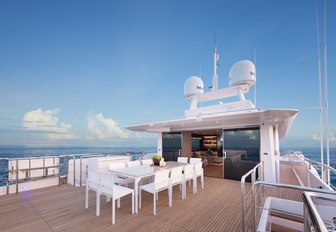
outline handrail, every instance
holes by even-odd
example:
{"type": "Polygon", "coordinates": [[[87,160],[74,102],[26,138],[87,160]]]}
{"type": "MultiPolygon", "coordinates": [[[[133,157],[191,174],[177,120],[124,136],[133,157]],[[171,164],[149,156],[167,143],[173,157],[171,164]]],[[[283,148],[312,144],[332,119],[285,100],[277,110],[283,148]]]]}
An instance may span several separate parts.
{"type": "Polygon", "coordinates": [[[330,171],[335,174],[336,174],[336,169],[333,168],[327,165],[311,159],[307,158],[302,154],[296,153],[289,153],[291,154],[287,154],[283,157],[297,157],[307,162],[308,162],[308,169],[311,170],[311,165],[316,165],[321,166],[321,169],[323,173],[323,179],[321,178],[322,181],[326,184],[330,186],[335,189],[335,188],[332,184],[331,186],[330,180],[328,177],[326,180],[327,174],[327,172],[330,171]]]}
{"type": "Polygon", "coordinates": [[[254,225],[254,230],[255,232],[257,227],[256,220],[257,211],[256,200],[256,192],[257,186],[261,185],[262,186],[277,187],[290,189],[304,191],[329,194],[336,196],[336,192],[327,189],[323,189],[300,186],[292,185],[285,184],[273,183],[262,181],[256,181],[253,185],[253,195],[254,195],[253,199],[254,215],[253,213],[254,222],[253,227],[254,225]]]}
{"type": "Polygon", "coordinates": [[[7,194],[9,194],[9,182],[14,182],[16,187],[16,191],[14,192],[18,193],[19,189],[19,183],[21,180],[19,177],[19,171],[23,171],[26,173],[26,177],[23,179],[31,179],[31,171],[36,170],[42,170],[42,175],[40,176],[41,178],[49,176],[48,175],[48,169],[51,168],[57,168],[58,170],[58,177],[60,174],[60,161],[58,164],[54,165],[55,161],[55,158],[60,158],[57,156],[47,156],[43,157],[33,157],[13,158],[1,158],[3,159],[7,159],[8,162],[12,162],[11,161],[15,162],[15,166],[12,166],[12,169],[10,170],[7,169],[7,173],[9,176],[9,173],[15,174],[15,179],[13,180],[8,177],[7,180],[7,194]],[[32,160],[42,160],[42,166],[34,167],[32,167],[32,163],[31,165],[32,160]],[[19,165],[19,161],[23,161],[24,160],[28,161],[28,168],[20,168],[19,165]],[[53,165],[49,165],[47,167],[45,161],[47,159],[53,159],[53,165]]]}
{"type": "MultiPolygon", "coordinates": [[[[310,225],[309,221],[311,221],[315,229],[315,231],[329,231],[319,214],[316,208],[312,199],[312,197],[319,198],[326,200],[331,200],[335,202],[336,200],[336,196],[334,195],[327,194],[323,193],[324,194],[318,193],[308,192],[304,192],[303,195],[303,200],[305,208],[304,209],[304,223],[305,231],[310,231],[310,225]]],[[[335,225],[333,221],[330,226],[332,227],[332,231],[336,230],[335,229],[335,225]]]]}
{"type": "Polygon", "coordinates": [[[241,182],[242,200],[242,213],[243,227],[243,231],[245,232],[246,230],[246,199],[248,195],[252,192],[252,188],[254,183],[259,180],[264,180],[263,165],[263,161],[259,163],[252,169],[244,175],[241,178],[241,182]],[[251,176],[251,181],[252,185],[246,194],[245,184],[246,178],[249,176],[251,176]],[[259,174],[257,180],[256,177],[257,170],[259,170],[259,174]]]}
{"type": "MultiPolygon", "coordinates": [[[[61,183],[61,167],[62,165],[61,158],[70,157],[75,160],[75,155],[61,155],[59,156],[54,156],[32,157],[9,158],[0,158],[0,160],[7,160],[7,162],[15,162],[11,169],[8,169],[8,165],[6,170],[4,170],[4,174],[7,173],[7,178],[3,178],[6,182],[6,186],[7,188],[6,193],[9,194],[9,183],[11,182],[15,184],[15,192],[18,193],[19,191],[19,184],[20,182],[28,179],[28,180],[32,179],[31,175],[31,171],[38,170],[42,170],[42,174],[37,178],[45,178],[49,176],[48,169],[52,169],[56,168],[58,171],[56,175],[59,178],[58,181],[59,186],[61,183]],[[42,165],[37,167],[32,167],[32,161],[34,160],[42,160],[42,165]],[[25,159],[28,163],[28,167],[22,168],[20,168],[19,163],[19,161],[25,161],[25,159]],[[25,172],[26,176],[24,178],[20,178],[19,175],[20,172],[25,172]],[[46,160],[49,160],[47,159],[52,159],[52,164],[50,165],[46,165],[46,160]],[[10,173],[14,174],[14,179],[10,179],[8,175],[10,173]],[[55,164],[55,159],[59,159],[57,164],[56,162],[55,164]]],[[[63,165],[66,167],[67,165],[66,160],[63,165]]],[[[74,166],[74,170],[75,172],[75,168],[74,166]]],[[[55,174],[52,175],[55,176],[55,174]]]]}

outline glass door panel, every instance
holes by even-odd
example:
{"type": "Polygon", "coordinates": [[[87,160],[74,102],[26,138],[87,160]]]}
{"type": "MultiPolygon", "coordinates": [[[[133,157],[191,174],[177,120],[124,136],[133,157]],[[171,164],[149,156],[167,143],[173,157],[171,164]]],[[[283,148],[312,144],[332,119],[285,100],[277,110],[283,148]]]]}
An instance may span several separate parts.
{"type": "Polygon", "coordinates": [[[163,133],[162,137],[163,157],[165,160],[166,161],[177,161],[177,159],[179,155],[179,153],[182,148],[182,137],[181,133],[163,133]]]}
{"type": "Polygon", "coordinates": [[[257,164],[260,162],[260,128],[245,128],[243,129],[224,129],[223,133],[224,133],[223,139],[224,139],[224,177],[225,179],[240,180],[242,176],[250,170],[257,164]]]}

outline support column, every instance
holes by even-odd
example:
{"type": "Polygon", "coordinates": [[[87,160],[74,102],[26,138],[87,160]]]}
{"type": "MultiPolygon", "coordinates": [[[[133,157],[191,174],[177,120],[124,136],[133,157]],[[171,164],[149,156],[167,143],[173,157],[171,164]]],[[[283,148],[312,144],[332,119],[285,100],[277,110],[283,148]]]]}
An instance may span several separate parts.
{"type": "Polygon", "coordinates": [[[274,125],[273,130],[274,146],[274,150],[276,166],[276,180],[279,184],[280,182],[280,157],[279,138],[278,125],[274,125]]]}
{"type": "Polygon", "coordinates": [[[157,151],[157,154],[161,156],[162,158],[162,132],[159,132],[158,135],[157,151]]]}
{"type": "Polygon", "coordinates": [[[182,134],[182,150],[181,148],[182,152],[182,156],[187,157],[191,157],[192,155],[192,139],[191,132],[189,131],[183,131],[182,134]]]}

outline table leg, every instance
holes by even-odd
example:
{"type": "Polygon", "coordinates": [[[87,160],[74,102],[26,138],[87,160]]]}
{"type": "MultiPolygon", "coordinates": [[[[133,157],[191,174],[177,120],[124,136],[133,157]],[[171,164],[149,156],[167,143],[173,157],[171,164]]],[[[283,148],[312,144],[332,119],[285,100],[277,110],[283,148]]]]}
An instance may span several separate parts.
{"type": "Polygon", "coordinates": [[[135,192],[135,212],[137,215],[139,207],[137,206],[139,205],[138,202],[139,197],[138,199],[139,193],[138,195],[139,185],[140,180],[139,178],[135,178],[134,188],[135,192]]]}

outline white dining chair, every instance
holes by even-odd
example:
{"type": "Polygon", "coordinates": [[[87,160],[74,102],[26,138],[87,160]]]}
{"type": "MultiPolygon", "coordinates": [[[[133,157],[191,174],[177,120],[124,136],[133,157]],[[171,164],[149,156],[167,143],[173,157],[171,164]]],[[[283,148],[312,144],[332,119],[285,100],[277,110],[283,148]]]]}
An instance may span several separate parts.
{"type": "Polygon", "coordinates": [[[178,157],[177,162],[182,163],[188,163],[188,157],[178,157]]]}
{"type": "MultiPolygon", "coordinates": [[[[161,191],[168,189],[170,187],[169,184],[169,176],[170,170],[168,169],[164,169],[166,170],[162,170],[155,172],[154,181],[154,182],[144,185],[140,186],[139,199],[139,208],[141,208],[141,194],[142,190],[143,190],[152,194],[153,194],[153,214],[156,215],[156,208],[157,194],[161,191]]],[[[168,196],[169,198],[168,203],[172,202],[171,201],[171,198],[170,191],[168,191],[168,196]]]]}
{"type": "Polygon", "coordinates": [[[201,177],[201,181],[202,189],[204,189],[204,173],[202,165],[202,162],[196,162],[194,165],[195,178],[195,182],[193,188],[194,186],[193,191],[195,193],[197,193],[197,178],[200,177],[201,177]]]}
{"type": "Polygon", "coordinates": [[[127,163],[127,167],[133,167],[140,166],[141,165],[140,160],[137,160],[133,161],[128,161],[127,163]]]}
{"type": "MultiPolygon", "coordinates": [[[[171,197],[170,200],[171,200],[169,204],[171,207],[172,203],[172,196],[173,186],[179,185],[181,191],[181,185],[183,185],[183,171],[184,167],[183,166],[179,166],[179,167],[172,168],[170,174],[170,180],[169,178],[170,184],[169,182],[170,187],[169,189],[171,197]]],[[[184,194],[182,190],[182,199],[184,199],[184,194]]],[[[183,187],[182,189],[184,189],[183,187]]]]}
{"type": "Polygon", "coordinates": [[[88,176],[86,182],[86,186],[85,203],[85,207],[87,210],[88,206],[89,190],[95,191],[96,193],[96,216],[99,216],[100,212],[100,204],[97,204],[98,198],[100,198],[99,192],[100,184],[100,176],[98,172],[95,172],[88,170],[88,176]]]}
{"type": "Polygon", "coordinates": [[[143,165],[149,166],[153,164],[153,160],[151,159],[144,159],[140,162],[142,162],[142,166],[143,165]]]}
{"type": "MultiPolygon", "coordinates": [[[[100,176],[100,185],[99,194],[105,195],[107,197],[112,199],[112,224],[115,224],[115,201],[118,200],[117,207],[120,208],[120,199],[125,196],[130,195],[131,195],[132,203],[132,214],[134,214],[134,190],[126,187],[115,184],[114,177],[114,175],[109,173],[102,173],[100,176]]],[[[97,204],[100,204],[100,199],[99,197],[97,204]]]]}
{"type": "Polygon", "coordinates": [[[189,181],[193,180],[193,186],[195,183],[195,178],[194,165],[192,164],[188,164],[184,166],[184,176],[183,174],[184,181],[183,179],[184,185],[181,186],[185,188],[183,190],[184,194],[184,200],[186,197],[186,182],[189,181]]]}
{"type": "Polygon", "coordinates": [[[202,158],[190,158],[190,162],[189,160],[190,164],[194,164],[200,162],[202,162],[202,158]]]}
{"type": "MultiPolygon", "coordinates": [[[[124,185],[124,186],[128,187],[128,184],[134,182],[133,180],[126,177],[120,176],[115,176],[114,179],[115,183],[120,185],[124,185]]],[[[114,162],[109,164],[109,170],[111,171],[126,168],[126,163],[124,162],[114,162]]]]}

